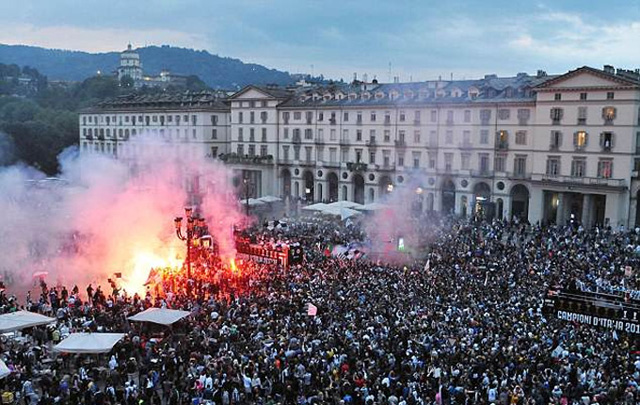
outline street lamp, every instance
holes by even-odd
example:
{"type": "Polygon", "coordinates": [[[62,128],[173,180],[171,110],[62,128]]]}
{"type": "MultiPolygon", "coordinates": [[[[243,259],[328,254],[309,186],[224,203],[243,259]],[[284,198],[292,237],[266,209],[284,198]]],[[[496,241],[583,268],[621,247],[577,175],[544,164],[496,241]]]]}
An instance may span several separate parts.
{"type": "MultiPolygon", "coordinates": [[[[191,278],[191,250],[193,242],[193,239],[202,236],[201,234],[206,229],[206,225],[204,223],[204,219],[193,217],[193,208],[189,207],[185,207],[186,227],[185,233],[182,232],[182,225],[183,217],[177,217],[174,219],[174,223],[176,231],[176,236],[181,240],[186,242],[187,248],[187,256],[186,260],[187,264],[187,277],[189,281],[191,278]]],[[[187,281],[187,288],[189,288],[189,284],[187,281]]]]}
{"type": "Polygon", "coordinates": [[[245,209],[246,215],[248,218],[249,214],[249,191],[248,193],[249,184],[248,177],[244,176],[246,177],[243,177],[243,182],[245,190],[245,209]]]}

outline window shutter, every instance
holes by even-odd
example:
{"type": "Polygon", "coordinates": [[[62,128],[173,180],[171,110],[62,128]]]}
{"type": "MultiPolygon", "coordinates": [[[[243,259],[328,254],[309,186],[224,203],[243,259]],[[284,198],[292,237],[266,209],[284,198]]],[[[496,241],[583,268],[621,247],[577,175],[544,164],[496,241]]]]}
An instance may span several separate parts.
{"type": "Polygon", "coordinates": [[[586,132],[585,132],[584,147],[587,147],[588,146],[589,134],[586,132]]]}
{"type": "Polygon", "coordinates": [[[604,133],[602,133],[601,132],[600,137],[599,145],[601,148],[604,147],[604,133]]]}
{"type": "Polygon", "coordinates": [[[578,145],[578,132],[574,132],[573,137],[573,145],[576,146],[578,145]]]}
{"type": "Polygon", "coordinates": [[[558,146],[561,146],[563,141],[563,136],[562,132],[558,131],[558,146]]]}
{"type": "Polygon", "coordinates": [[[551,131],[550,136],[550,145],[552,146],[556,146],[555,141],[555,131],[551,131]]]}
{"type": "Polygon", "coordinates": [[[614,148],[615,138],[615,134],[613,133],[611,133],[610,138],[610,149],[613,149],[614,148]]]}

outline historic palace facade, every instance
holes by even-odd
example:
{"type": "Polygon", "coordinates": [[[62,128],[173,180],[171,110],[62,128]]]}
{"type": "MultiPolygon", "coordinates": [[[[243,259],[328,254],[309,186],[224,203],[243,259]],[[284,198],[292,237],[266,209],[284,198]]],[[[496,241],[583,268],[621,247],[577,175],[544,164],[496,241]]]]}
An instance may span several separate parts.
{"type": "Polygon", "coordinates": [[[80,113],[80,146],[82,152],[111,154],[120,157],[143,153],[154,145],[133,142],[137,134],[150,133],[162,139],[171,138],[173,148],[197,145],[189,151],[223,161],[250,184],[251,196],[275,195],[313,201],[349,200],[361,203],[382,202],[388,193],[397,192],[396,187],[411,187],[420,209],[455,213],[459,215],[518,216],[529,220],[562,223],[574,218],[588,226],[603,224],[633,226],[640,223],[638,164],[640,157],[640,73],[606,66],[602,70],[584,67],[556,76],[540,71],[534,76],[521,73],[513,77],[486,76],[482,79],[401,83],[360,82],[291,87],[249,86],[231,95],[207,93],[149,96],[131,96],[105,102],[80,113]]]}

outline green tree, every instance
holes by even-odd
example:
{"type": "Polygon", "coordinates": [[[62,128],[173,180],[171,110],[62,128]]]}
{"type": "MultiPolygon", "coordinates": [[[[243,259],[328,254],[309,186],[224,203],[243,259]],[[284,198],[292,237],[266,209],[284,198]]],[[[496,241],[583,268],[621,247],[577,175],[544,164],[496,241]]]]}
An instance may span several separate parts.
{"type": "Polygon", "coordinates": [[[133,79],[130,75],[125,75],[121,78],[120,82],[120,86],[123,88],[125,88],[129,89],[134,87],[135,83],[133,79]]]}

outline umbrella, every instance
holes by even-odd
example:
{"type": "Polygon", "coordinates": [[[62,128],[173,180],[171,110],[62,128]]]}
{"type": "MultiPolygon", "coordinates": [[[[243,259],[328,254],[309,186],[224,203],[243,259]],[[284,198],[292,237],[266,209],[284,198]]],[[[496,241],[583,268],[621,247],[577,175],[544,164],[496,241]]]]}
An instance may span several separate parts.
{"type": "Polygon", "coordinates": [[[345,200],[341,201],[339,201],[328,204],[331,207],[356,209],[360,207],[362,207],[362,205],[357,203],[345,200]]]}
{"type": "Polygon", "coordinates": [[[282,199],[277,197],[268,195],[269,196],[265,196],[258,198],[258,200],[263,202],[268,203],[278,202],[282,201],[282,199]]]}
{"type": "Polygon", "coordinates": [[[327,204],[321,203],[318,203],[310,205],[307,206],[302,208],[302,210],[309,211],[323,211],[327,206],[327,204]]]}
{"type": "Polygon", "coordinates": [[[11,370],[9,369],[4,361],[0,360],[0,379],[2,379],[8,376],[11,372],[11,370]]]}

